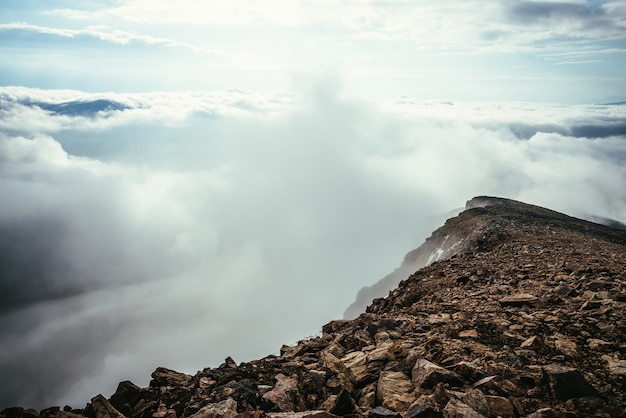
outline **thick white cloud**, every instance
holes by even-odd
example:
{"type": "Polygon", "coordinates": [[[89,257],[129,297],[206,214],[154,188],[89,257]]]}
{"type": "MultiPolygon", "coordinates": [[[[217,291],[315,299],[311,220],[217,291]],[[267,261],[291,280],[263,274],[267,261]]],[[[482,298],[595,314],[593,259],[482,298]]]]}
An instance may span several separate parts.
{"type": "Polygon", "coordinates": [[[119,380],[130,379],[145,385],[154,367],[165,366],[192,373],[206,366],[217,366],[228,354],[241,361],[276,352],[280,346],[319,331],[323,322],[340,317],[360,287],[373,283],[398,265],[405,252],[415,247],[444,220],[440,216],[478,194],[490,194],[521,199],[576,215],[587,213],[626,221],[624,106],[562,106],[558,105],[430,102],[403,98],[378,103],[337,99],[334,84],[322,84],[309,96],[234,91],[108,94],[4,88],[0,130],[0,194],[12,197],[0,206],[1,291],[8,299],[0,316],[0,370],[8,383],[0,402],[42,406],[60,402],[79,406],[99,391],[109,396],[119,380]],[[93,102],[98,99],[124,104],[123,109],[84,115],[60,114],[34,107],[33,103],[93,102]],[[580,132],[599,132],[590,139],[580,132]]]}

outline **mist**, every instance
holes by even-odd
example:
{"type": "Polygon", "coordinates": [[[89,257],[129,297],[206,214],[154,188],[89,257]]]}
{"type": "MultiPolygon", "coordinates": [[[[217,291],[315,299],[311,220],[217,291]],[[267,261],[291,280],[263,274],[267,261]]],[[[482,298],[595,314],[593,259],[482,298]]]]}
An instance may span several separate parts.
{"type": "Polygon", "coordinates": [[[187,373],[219,365],[227,355],[240,362],[279,352],[279,347],[320,332],[323,323],[339,318],[361,287],[372,284],[399,265],[405,253],[414,248],[445,220],[445,214],[477,195],[497,195],[540,205],[576,216],[596,216],[626,221],[626,105],[565,106],[527,103],[455,103],[402,98],[374,101],[341,96],[333,82],[324,81],[305,94],[231,91],[124,94],[103,94],[4,87],[0,89],[0,214],[0,373],[7,383],[0,394],[0,408],[16,405],[38,408],[64,404],[81,407],[99,392],[109,397],[122,379],[146,386],[155,367],[163,366],[187,373]]]}

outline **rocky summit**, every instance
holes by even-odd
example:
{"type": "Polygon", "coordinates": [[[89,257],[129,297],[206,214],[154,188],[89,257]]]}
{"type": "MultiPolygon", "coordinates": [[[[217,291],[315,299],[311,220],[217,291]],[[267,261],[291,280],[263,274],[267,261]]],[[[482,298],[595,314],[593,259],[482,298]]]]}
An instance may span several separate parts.
{"type": "Polygon", "coordinates": [[[300,341],[297,345],[281,347],[279,355],[239,364],[230,358],[217,368],[206,368],[192,376],[164,368],[154,370],[149,387],[141,388],[125,380],[109,398],[98,394],[82,409],[55,407],[38,411],[16,407],[0,411],[0,417],[181,418],[330,418],[338,416],[378,418],[487,417],[617,417],[626,415],[626,231],[577,219],[553,211],[506,199],[482,197],[469,200],[465,211],[449,220],[407,258],[425,257],[430,264],[408,274],[388,296],[374,300],[363,313],[350,320],[337,320],[324,325],[320,336],[300,341]]]}

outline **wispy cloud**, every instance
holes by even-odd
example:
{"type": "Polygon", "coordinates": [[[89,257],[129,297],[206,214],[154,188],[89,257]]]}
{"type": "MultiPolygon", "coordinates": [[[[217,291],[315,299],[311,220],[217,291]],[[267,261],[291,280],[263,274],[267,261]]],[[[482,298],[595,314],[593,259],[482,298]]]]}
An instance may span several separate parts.
{"type": "Polygon", "coordinates": [[[591,64],[603,62],[602,60],[583,60],[581,61],[563,61],[554,63],[554,65],[572,65],[591,64]]]}
{"type": "Polygon", "coordinates": [[[10,41],[14,42],[19,39],[23,39],[24,34],[29,34],[45,36],[49,39],[59,38],[63,39],[89,39],[123,46],[138,43],[145,45],[163,46],[177,48],[185,48],[197,53],[217,56],[224,55],[222,51],[217,50],[213,51],[198,47],[191,44],[183,43],[170,39],[157,37],[120,30],[112,29],[108,29],[103,27],[82,29],[71,29],[55,28],[28,24],[26,23],[0,23],[0,33],[4,32],[5,43],[10,41]]]}

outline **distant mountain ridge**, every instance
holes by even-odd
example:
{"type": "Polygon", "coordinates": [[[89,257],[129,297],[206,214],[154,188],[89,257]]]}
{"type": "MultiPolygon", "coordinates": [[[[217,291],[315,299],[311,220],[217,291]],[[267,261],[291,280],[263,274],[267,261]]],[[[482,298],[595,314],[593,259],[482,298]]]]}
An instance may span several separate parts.
{"type": "Polygon", "coordinates": [[[99,113],[103,112],[122,111],[133,108],[117,101],[106,99],[84,100],[75,100],[63,102],[53,102],[29,100],[18,100],[5,96],[0,96],[0,106],[6,106],[12,103],[16,103],[24,106],[37,107],[57,115],[74,116],[72,117],[80,116],[93,118],[99,113]]]}
{"type": "Polygon", "coordinates": [[[92,117],[100,112],[121,111],[129,109],[132,107],[115,101],[103,99],[97,99],[99,100],[83,101],[72,101],[60,103],[32,102],[30,104],[60,115],[77,116],[85,116],[92,117]]]}

